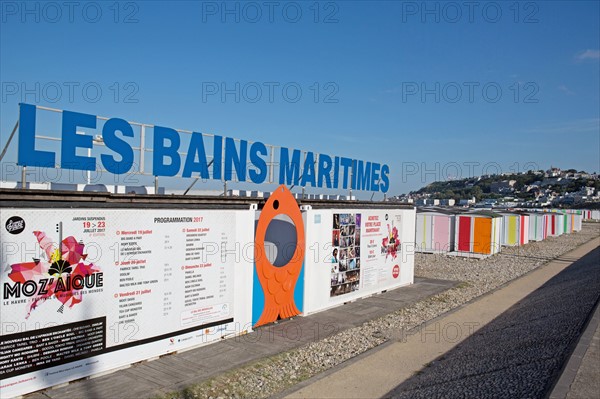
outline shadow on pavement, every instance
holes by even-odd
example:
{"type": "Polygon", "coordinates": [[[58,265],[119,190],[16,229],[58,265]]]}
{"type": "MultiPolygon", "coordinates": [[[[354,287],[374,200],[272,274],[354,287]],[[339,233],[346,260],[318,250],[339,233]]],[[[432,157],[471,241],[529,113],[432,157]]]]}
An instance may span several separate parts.
{"type": "MultiPolygon", "coordinates": [[[[600,247],[595,249],[570,266],[451,350],[421,370],[412,377],[389,392],[383,397],[402,398],[492,398],[540,398],[548,395],[573,349],[600,297],[600,247]]],[[[422,334],[422,340],[446,339],[455,340],[456,332],[452,329],[442,327],[437,334],[422,334]]]]}

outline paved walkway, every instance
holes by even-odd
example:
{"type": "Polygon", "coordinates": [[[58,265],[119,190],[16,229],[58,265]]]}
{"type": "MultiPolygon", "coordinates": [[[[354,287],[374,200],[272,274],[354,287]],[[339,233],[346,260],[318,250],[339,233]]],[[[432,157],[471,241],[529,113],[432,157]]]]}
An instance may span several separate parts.
{"type": "Polygon", "coordinates": [[[25,396],[26,399],[103,398],[119,399],[142,398],[151,397],[171,391],[180,390],[192,384],[200,383],[216,375],[241,366],[247,363],[304,345],[309,342],[322,339],[340,331],[360,325],[367,321],[390,313],[453,287],[457,282],[420,278],[415,278],[415,284],[360,300],[306,317],[299,317],[273,325],[262,327],[250,334],[225,340],[195,349],[162,357],[156,360],[144,362],[106,375],[74,382],[64,386],[42,391],[25,396]],[[301,335],[285,333],[288,331],[302,331],[301,335]]]}
{"type": "Polygon", "coordinates": [[[581,332],[600,295],[600,239],[596,238],[560,258],[566,260],[554,260],[505,286],[429,323],[418,332],[400,341],[391,341],[329,371],[299,384],[287,397],[296,398],[453,397],[542,397],[547,395],[581,332]]]}
{"type": "Polygon", "coordinates": [[[600,397],[600,307],[597,305],[595,312],[586,329],[580,338],[578,343],[550,396],[550,399],[563,399],[596,398],[600,397]]]}
{"type": "Polygon", "coordinates": [[[595,333],[582,362],[581,366],[578,371],[575,380],[570,388],[567,398],[589,398],[600,397],[600,326],[596,328],[595,333]]]}

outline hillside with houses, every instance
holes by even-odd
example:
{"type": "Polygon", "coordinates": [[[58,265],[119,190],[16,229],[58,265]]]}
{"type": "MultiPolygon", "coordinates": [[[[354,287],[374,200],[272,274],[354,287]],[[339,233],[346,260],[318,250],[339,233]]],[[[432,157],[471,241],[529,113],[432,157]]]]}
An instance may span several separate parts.
{"type": "Polygon", "coordinates": [[[418,206],[438,205],[443,206],[475,206],[488,207],[492,206],[559,207],[600,208],[600,177],[596,172],[590,173],[573,169],[563,170],[553,167],[547,170],[531,170],[521,173],[507,173],[495,175],[486,175],[456,180],[436,181],[416,191],[394,197],[393,199],[405,202],[413,203],[418,206]]]}

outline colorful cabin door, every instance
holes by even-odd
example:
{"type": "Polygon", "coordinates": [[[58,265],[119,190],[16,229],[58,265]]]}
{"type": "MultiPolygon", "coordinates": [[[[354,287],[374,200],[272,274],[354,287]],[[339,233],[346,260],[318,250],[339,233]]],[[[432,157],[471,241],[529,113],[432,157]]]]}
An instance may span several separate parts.
{"type": "Polygon", "coordinates": [[[459,216],[459,223],[458,251],[471,252],[471,217],[465,216],[459,216]]]}
{"type": "Polygon", "coordinates": [[[518,216],[510,216],[507,218],[507,235],[506,244],[512,246],[517,245],[518,243],[518,216]]]}
{"type": "Polygon", "coordinates": [[[433,226],[434,230],[433,239],[433,248],[438,251],[449,251],[449,236],[450,230],[449,221],[447,217],[443,216],[435,216],[433,226]]]}
{"type": "Polygon", "coordinates": [[[488,254],[491,252],[491,240],[492,220],[491,218],[477,217],[474,221],[473,248],[473,253],[488,254]]]}

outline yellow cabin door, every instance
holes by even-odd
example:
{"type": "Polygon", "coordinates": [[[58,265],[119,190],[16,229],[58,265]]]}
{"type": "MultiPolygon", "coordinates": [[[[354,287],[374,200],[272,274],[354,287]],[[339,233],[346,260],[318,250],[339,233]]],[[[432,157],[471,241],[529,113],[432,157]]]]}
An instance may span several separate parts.
{"type": "Polygon", "coordinates": [[[517,221],[518,217],[516,216],[510,216],[508,219],[508,233],[507,244],[512,246],[517,245],[518,241],[517,242],[518,237],[517,233],[518,227],[517,221]]]}
{"type": "Polygon", "coordinates": [[[476,217],[474,218],[473,249],[473,253],[489,254],[491,250],[491,232],[492,222],[491,218],[476,217]]]}

